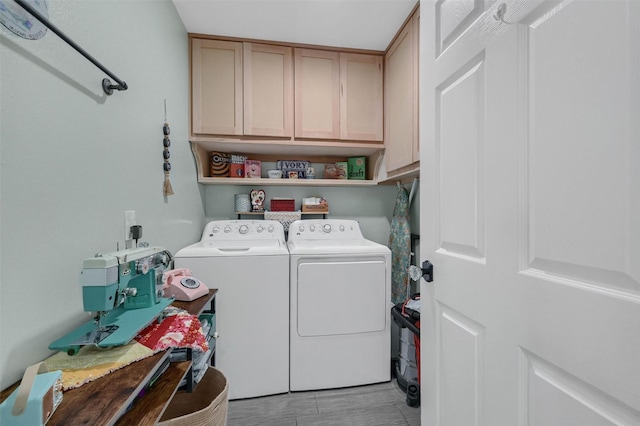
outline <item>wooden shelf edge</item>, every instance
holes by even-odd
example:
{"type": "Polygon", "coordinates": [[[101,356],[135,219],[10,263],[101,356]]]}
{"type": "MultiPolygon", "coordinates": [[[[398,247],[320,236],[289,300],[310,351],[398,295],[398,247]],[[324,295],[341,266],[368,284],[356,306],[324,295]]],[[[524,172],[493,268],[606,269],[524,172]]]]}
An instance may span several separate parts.
{"type": "Polygon", "coordinates": [[[123,425],[133,425],[154,424],[162,415],[175,394],[180,383],[189,371],[192,364],[191,360],[182,362],[171,363],[167,369],[147,391],[143,397],[135,401],[130,411],[126,412],[123,416],[119,418],[116,424],[123,425]]]}
{"type": "Polygon", "coordinates": [[[345,187],[354,186],[374,186],[378,183],[373,180],[359,180],[337,179],[270,179],[266,178],[262,179],[232,178],[221,178],[199,177],[198,182],[203,184],[218,185],[222,184],[227,185],[260,186],[341,186],[345,187]]]}

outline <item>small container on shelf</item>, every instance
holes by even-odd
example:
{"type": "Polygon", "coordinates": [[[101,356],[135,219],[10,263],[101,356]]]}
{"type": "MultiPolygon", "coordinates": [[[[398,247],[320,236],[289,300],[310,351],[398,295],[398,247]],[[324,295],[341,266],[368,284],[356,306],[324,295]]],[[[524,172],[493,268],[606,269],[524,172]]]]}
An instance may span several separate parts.
{"type": "Polygon", "coordinates": [[[273,179],[278,179],[282,178],[283,174],[282,170],[272,169],[270,170],[268,170],[267,173],[268,178],[273,179]]]}
{"type": "Polygon", "coordinates": [[[272,198],[270,201],[270,211],[281,211],[290,212],[295,211],[295,200],[291,198],[272,198]]]}
{"type": "Polygon", "coordinates": [[[303,198],[302,205],[302,212],[309,213],[328,213],[328,204],[325,198],[319,197],[309,197],[307,198],[303,198]]]}

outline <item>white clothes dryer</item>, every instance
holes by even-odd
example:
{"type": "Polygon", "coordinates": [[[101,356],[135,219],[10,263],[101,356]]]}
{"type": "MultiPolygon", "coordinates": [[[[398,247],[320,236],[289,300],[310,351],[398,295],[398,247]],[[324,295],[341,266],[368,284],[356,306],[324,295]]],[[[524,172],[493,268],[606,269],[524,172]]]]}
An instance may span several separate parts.
{"type": "Polygon", "coordinates": [[[181,249],[175,255],[175,268],[189,268],[194,276],[211,288],[219,289],[216,298],[216,326],[219,336],[216,342],[215,365],[227,378],[229,385],[229,400],[289,392],[289,258],[283,226],[280,222],[267,220],[225,220],[211,222],[206,225],[200,242],[181,249]]]}
{"type": "Polygon", "coordinates": [[[290,391],[298,391],[344,387],[390,381],[390,330],[391,252],[387,247],[364,238],[357,222],[352,220],[297,220],[290,225],[288,239],[290,258],[290,391]]]}

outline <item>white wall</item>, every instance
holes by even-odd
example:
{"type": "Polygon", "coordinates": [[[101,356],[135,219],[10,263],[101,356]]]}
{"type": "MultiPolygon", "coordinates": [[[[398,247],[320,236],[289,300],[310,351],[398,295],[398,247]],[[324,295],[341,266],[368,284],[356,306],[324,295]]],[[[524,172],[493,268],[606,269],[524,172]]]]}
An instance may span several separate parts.
{"type": "Polygon", "coordinates": [[[27,366],[43,359],[51,353],[47,348],[49,343],[89,318],[83,311],[78,278],[82,260],[96,253],[114,251],[118,241],[123,249],[124,210],[135,210],[138,224],[143,225],[143,241],[167,247],[172,252],[199,239],[204,221],[203,201],[196,179],[194,161],[188,145],[188,41],[186,32],[170,0],[110,1],[106,0],[82,1],[57,0],[48,2],[50,21],[129,85],[129,90],[106,97],[101,88],[102,72],[50,31],[39,41],[27,41],[0,29],[0,314],[0,389],[18,380],[27,366]],[[172,182],[176,195],[165,199],[162,194],[162,125],[164,121],[163,99],[168,102],[168,119],[171,126],[172,182]]]}
{"type": "MultiPolygon", "coordinates": [[[[299,209],[302,198],[316,196],[326,198],[329,204],[330,213],[327,218],[338,219],[351,219],[358,220],[364,237],[387,246],[389,238],[390,223],[393,212],[397,190],[396,185],[380,185],[371,187],[320,187],[256,186],[255,189],[265,189],[267,209],[269,200],[274,197],[286,197],[296,199],[296,209],[299,209]]],[[[205,188],[205,213],[208,219],[236,219],[234,212],[234,194],[249,193],[253,187],[249,186],[226,186],[212,185],[205,188]]],[[[251,219],[251,216],[243,216],[242,219],[251,219]]]]}

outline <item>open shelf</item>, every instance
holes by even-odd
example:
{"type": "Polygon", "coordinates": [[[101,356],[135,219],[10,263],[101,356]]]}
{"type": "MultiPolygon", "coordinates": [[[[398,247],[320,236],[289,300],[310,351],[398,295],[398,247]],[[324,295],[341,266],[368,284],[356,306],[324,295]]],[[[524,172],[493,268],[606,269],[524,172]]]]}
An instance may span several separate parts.
{"type": "Polygon", "coordinates": [[[262,140],[238,141],[230,142],[226,140],[220,141],[191,141],[191,147],[196,163],[198,182],[202,184],[213,185],[274,186],[338,186],[347,187],[374,186],[378,184],[374,178],[382,158],[382,144],[362,143],[331,142],[276,140],[266,143],[262,140]],[[344,161],[351,156],[367,156],[367,179],[363,180],[347,179],[276,179],[262,178],[258,179],[209,176],[210,160],[210,153],[213,151],[242,154],[261,161],[267,162],[290,158],[291,159],[309,161],[313,163],[331,163],[339,161],[344,161]]]}

